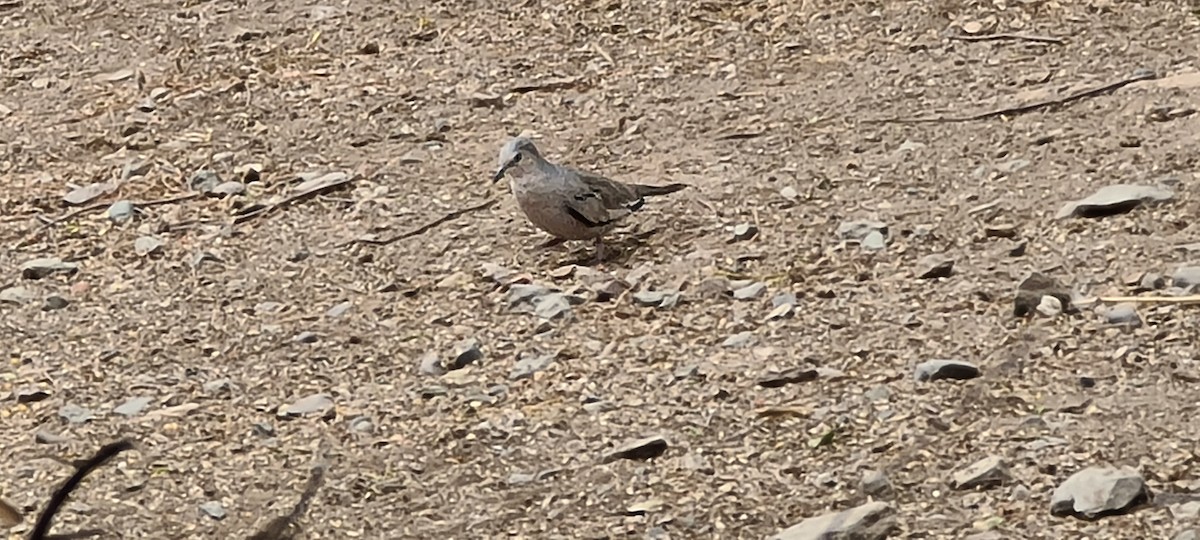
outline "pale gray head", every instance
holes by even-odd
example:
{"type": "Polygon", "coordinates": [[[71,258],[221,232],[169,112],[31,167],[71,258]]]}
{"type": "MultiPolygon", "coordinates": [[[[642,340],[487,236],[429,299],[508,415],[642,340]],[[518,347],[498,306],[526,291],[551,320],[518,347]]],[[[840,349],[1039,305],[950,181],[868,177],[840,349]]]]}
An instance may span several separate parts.
{"type": "Polygon", "coordinates": [[[500,150],[498,161],[498,169],[493,178],[493,182],[497,181],[504,177],[506,173],[512,172],[513,174],[520,175],[533,169],[543,159],[532,140],[523,136],[518,136],[508,141],[500,150]]]}

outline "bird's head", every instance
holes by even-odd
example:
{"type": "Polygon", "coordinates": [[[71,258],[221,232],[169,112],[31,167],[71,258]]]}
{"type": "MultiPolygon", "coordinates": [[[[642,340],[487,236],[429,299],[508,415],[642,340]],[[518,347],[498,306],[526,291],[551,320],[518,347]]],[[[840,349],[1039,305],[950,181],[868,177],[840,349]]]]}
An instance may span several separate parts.
{"type": "Polygon", "coordinates": [[[492,178],[493,182],[498,181],[510,172],[518,174],[535,166],[542,158],[532,140],[524,136],[519,136],[510,140],[501,148],[498,161],[498,169],[492,178]]]}

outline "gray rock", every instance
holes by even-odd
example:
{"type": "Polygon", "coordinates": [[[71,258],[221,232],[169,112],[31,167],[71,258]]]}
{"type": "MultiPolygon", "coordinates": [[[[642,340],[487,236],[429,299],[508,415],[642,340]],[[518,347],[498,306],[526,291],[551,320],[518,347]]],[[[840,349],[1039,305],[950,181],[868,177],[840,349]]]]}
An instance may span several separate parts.
{"type": "MultiPolygon", "coordinates": [[[[153,167],[153,163],[149,161],[130,161],[123,167],[121,175],[122,180],[128,180],[135,177],[146,175],[153,167]]],[[[154,109],[145,112],[150,112],[154,109]]]]}
{"type": "Polygon", "coordinates": [[[954,473],[952,483],[955,489],[964,490],[980,488],[988,488],[1000,485],[1011,480],[1011,475],[1007,466],[1000,456],[988,456],[954,473]]]}
{"type": "Polygon", "coordinates": [[[329,318],[339,318],[345,314],[353,307],[353,303],[349,301],[344,301],[335,305],[328,309],[325,315],[329,318]]]}
{"type": "Polygon", "coordinates": [[[1129,302],[1114,305],[1106,310],[1104,314],[1105,321],[1110,324],[1123,325],[1134,327],[1140,327],[1142,324],[1142,320],[1136,309],[1136,304],[1129,302]]]}
{"type": "Polygon", "coordinates": [[[752,224],[743,223],[735,226],[733,230],[733,241],[746,241],[755,237],[759,231],[758,227],[752,224]]]}
{"type": "Polygon", "coordinates": [[[228,181],[217,185],[208,193],[222,197],[240,195],[244,193],[247,187],[242,183],[237,181],[228,181]]]}
{"type": "Polygon", "coordinates": [[[1071,217],[1083,217],[1092,218],[1109,216],[1129,211],[1146,202],[1157,202],[1166,201],[1174,198],[1174,191],[1157,186],[1120,184],[1102,187],[1091,195],[1083,199],[1067,203],[1056,213],[1056,219],[1063,219],[1071,217]]]}
{"type": "Polygon", "coordinates": [[[106,182],[104,183],[93,183],[80,187],[76,188],[69,192],[63,197],[63,201],[69,205],[76,206],[83,205],[109,193],[116,187],[111,184],[106,182]]]}
{"type": "Polygon", "coordinates": [[[57,273],[62,273],[68,275],[72,275],[78,271],[78,264],[71,262],[65,262],[58,258],[51,257],[32,260],[21,265],[21,274],[24,279],[36,280],[44,278],[57,273]]]}
{"type": "Polygon", "coordinates": [[[60,408],[58,415],[72,424],[82,424],[94,419],[95,415],[91,410],[74,404],[69,403],[60,408]]]}
{"type": "Polygon", "coordinates": [[[370,417],[366,416],[357,416],[349,420],[347,424],[348,430],[359,433],[370,433],[374,431],[375,427],[374,423],[370,417]]]}
{"type": "Polygon", "coordinates": [[[134,251],[139,256],[146,256],[160,252],[160,251],[164,244],[163,240],[150,236],[139,236],[134,243],[134,251]]]}
{"type": "Polygon", "coordinates": [[[1089,467],[1074,474],[1056,488],[1052,495],[1051,506],[1051,514],[1057,516],[1071,515],[1087,519],[1093,519],[1104,516],[1124,513],[1149,499],[1150,493],[1142,477],[1137,471],[1130,468],[1089,467]]]}
{"type": "Polygon", "coordinates": [[[519,359],[510,373],[509,378],[513,380],[518,380],[532,377],[535,373],[543,370],[552,365],[556,358],[556,355],[545,355],[525,354],[519,359]]]}
{"type": "Polygon", "coordinates": [[[863,242],[867,237],[873,233],[877,233],[881,235],[886,235],[888,231],[888,226],[884,223],[876,221],[864,220],[842,222],[837,229],[837,236],[844,241],[863,242]]]}
{"type": "Polygon", "coordinates": [[[803,367],[798,367],[779,372],[775,372],[769,373],[759,380],[758,385],[767,388],[776,388],[791,384],[807,382],[817,379],[820,373],[815,369],[803,367]]]}
{"type": "Polygon", "coordinates": [[[302,398],[282,408],[278,411],[277,416],[282,417],[297,417],[313,415],[327,416],[334,412],[334,401],[330,395],[322,393],[317,393],[302,398]]]}
{"type": "Polygon", "coordinates": [[[981,373],[978,367],[968,362],[952,360],[931,360],[919,364],[915,370],[915,379],[920,382],[930,382],[944,379],[967,380],[979,377],[981,373]]]}
{"type": "Polygon", "coordinates": [[[0,303],[6,303],[20,305],[26,304],[36,299],[36,294],[32,291],[23,287],[15,286],[0,290],[0,303]]]}
{"type": "Polygon", "coordinates": [[[603,458],[603,462],[606,463],[622,459],[633,460],[644,460],[654,458],[663,454],[669,446],[668,440],[661,436],[651,436],[626,443],[607,453],[603,458]]]}
{"type": "Polygon", "coordinates": [[[446,369],[443,367],[439,353],[430,351],[422,355],[419,360],[419,366],[418,370],[420,374],[430,376],[440,376],[446,373],[446,369]]]}
{"type": "Polygon", "coordinates": [[[869,251],[881,251],[886,249],[886,237],[881,231],[871,231],[860,243],[862,249],[869,251]]]}
{"type": "Polygon", "coordinates": [[[796,295],[788,291],[782,291],[773,296],[771,301],[773,307],[777,307],[785,305],[795,305],[797,301],[796,295]]]}
{"type": "Polygon", "coordinates": [[[859,488],[864,494],[874,497],[887,497],[892,495],[894,491],[889,478],[884,472],[875,470],[865,470],[859,484],[859,488]]]}
{"type": "Polygon", "coordinates": [[[726,338],[722,343],[722,347],[733,348],[742,348],[751,345],[755,340],[753,332],[744,331],[732,335],[726,338]]]}
{"type": "Polygon", "coordinates": [[[1161,289],[1165,286],[1166,282],[1165,278],[1161,275],[1156,273],[1148,272],[1142,276],[1137,286],[1138,291],[1149,291],[1161,289]]]}
{"type": "Polygon", "coordinates": [[[483,358],[484,355],[481,349],[480,343],[474,339],[469,338],[462,341],[456,345],[452,354],[453,357],[447,366],[448,370],[456,370],[461,369],[483,358]]]}
{"type": "Polygon", "coordinates": [[[70,302],[68,299],[58,295],[49,295],[43,300],[42,311],[55,311],[63,309],[69,306],[70,302]]]}
{"type": "Polygon", "coordinates": [[[769,540],[882,540],[890,537],[896,528],[895,510],[887,503],[877,501],[868,503],[840,512],[833,512],[807,519],[772,536],[769,540]]]}
{"type": "Polygon", "coordinates": [[[924,257],[917,263],[916,272],[916,276],[921,279],[929,279],[946,278],[952,275],[954,260],[942,254],[932,254],[924,257]]]}
{"type": "Polygon", "coordinates": [[[189,180],[189,186],[193,191],[197,191],[201,193],[208,193],[214,190],[222,182],[219,176],[215,171],[208,169],[202,169],[195,172],[189,180]]]}
{"type": "Polygon", "coordinates": [[[546,320],[553,320],[564,316],[570,313],[572,304],[570,297],[561,293],[555,292],[536,298],[533,303],[533,312],[538,318],[546,320]]]}
{"type": "Polygon", "coordinates": [[[15,391],[15,397],[18,403],[26,404],[29,403],[33,403],[42,401],[50,397],[50,392],[37,388],[23,388],[15,391]]]}
{"type": "Polygon", "coordinates": [[[152,399],[148,397],[135,397],[127,400],[120,405],[114,408],[113,412],[120,415],[130,417],[138,415],[151,403],[152,399]]]}
{"type": "Polygon", "coordinates": [[[1178,520],[1194,520],[1200,517],[1200,499],[1170,505],[1169,507],[1172,517],[1178,520]]]}
{"type": "Polygon", "coordinates": [[[226,517],[227,513],[222,504],[216,501],[208,501],[199,505],[200,510],[209,517],[217,520],[221,520],[226,517]]]}
{"type": "Polygon", "coordinates": [[[751,300],[759,298],[766,291],[767,287],[763,282],[755,282],[735,290],[731,293],[736,300],[751,300]]]}
{"type": "Polygon", "coordinates": [[[678,291],[654,291],[646,290],[636,292],[631,295],[634,302],[639,305],[649,307],[669,308],[674,306],[677,302],[679,295],[678,291]]]}
{"type": "Polygon", "coordinates": [[[1189,291],[1195,289],[1197,285],[1200,285],[1200,266],[1182,266],[1176,270],[1172,277],[1172,286],[1189,291]]]}
{"type": "Polygon", "coordinates": [[[1187,529],[1180,532],[1173,537],[1172,536],[1172,540],[1200,540],[1200,529],[1187,529]]]}
{"type": "Polygon", "coordinates": [[[122,223],[127,222],[135,216],[136,209],[133,203],[127,200],[120,200],[115,202],[107,209],[106,214],[111,221],[115,223],[122,223]]]}
{"type": "Polygon", "coordinates": [[[303,331],[293,337],[292,341],[296,343],[310,344],[318,341],[320,339],[316,333],[309,331],[303,331]]]}

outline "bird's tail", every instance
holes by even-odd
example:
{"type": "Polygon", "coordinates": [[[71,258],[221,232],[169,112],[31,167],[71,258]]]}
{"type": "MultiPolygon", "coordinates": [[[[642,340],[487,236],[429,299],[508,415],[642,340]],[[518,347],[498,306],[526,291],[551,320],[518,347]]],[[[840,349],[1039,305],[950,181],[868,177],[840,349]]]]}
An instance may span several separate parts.
{"type": "Polygon", "coordinates": [[[639,197],[664,195],[676,192],[688,187],[688,184],[676,183],[667,185],[657,186],[637,184],[633,184],[632,186],[639,197]]]}

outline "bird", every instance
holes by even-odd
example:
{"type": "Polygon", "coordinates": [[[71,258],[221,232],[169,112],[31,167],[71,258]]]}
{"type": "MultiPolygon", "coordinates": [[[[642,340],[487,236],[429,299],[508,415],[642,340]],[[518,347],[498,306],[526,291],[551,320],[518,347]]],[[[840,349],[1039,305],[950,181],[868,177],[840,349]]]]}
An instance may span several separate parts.
{"type": "Polygon", "coordinates": [[[605,250],[603,236],[614,228],[625,218],[643,208],[647,197],[666,195],[685,189],[688,184],[646,185],[621,182],[596,174],[554,163],[545,158],[531,139],[525,136],[518,136],[509,140],[501,147],[498,158],[498,168],[492,178],[494,183],[508,176],[511,192],[524,215],[533,225],[554,237],[548,245],[568,240],[593,240],[595,245],[595,262],[603,262],[605,250]]]}

